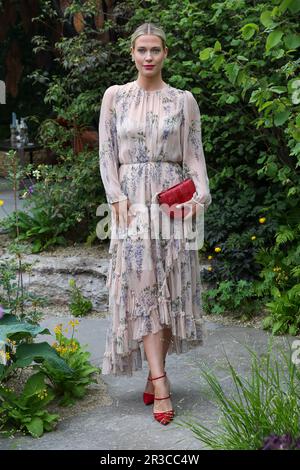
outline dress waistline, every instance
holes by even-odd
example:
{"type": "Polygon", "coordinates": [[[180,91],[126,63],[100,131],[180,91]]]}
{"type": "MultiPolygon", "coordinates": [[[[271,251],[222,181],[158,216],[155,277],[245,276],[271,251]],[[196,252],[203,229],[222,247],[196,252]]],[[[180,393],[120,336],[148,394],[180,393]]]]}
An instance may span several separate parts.
{"type": "Polygon", "coordinates": [[[161,163],[174,164],[181,165],[181,162],[164,161],[158,160],[152,160],[154,161],[137,162],[120,163],[120,167],[122,165],[128,165],[145,164],[161,163]]]}

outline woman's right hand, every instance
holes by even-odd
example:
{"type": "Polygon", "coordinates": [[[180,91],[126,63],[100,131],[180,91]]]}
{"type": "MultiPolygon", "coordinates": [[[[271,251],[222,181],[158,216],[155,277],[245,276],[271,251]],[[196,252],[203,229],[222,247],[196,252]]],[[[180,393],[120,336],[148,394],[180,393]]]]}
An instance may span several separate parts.
{"type": "Polygon", "coordinates": [[[112,206],[115,216],[117,225],[118,225],[121,230],[125,230],[130,224],[132,220],[132,215],[129,213],[131,204],[128,199],[120,201],[119,201],[112,204],[112,206]]]}

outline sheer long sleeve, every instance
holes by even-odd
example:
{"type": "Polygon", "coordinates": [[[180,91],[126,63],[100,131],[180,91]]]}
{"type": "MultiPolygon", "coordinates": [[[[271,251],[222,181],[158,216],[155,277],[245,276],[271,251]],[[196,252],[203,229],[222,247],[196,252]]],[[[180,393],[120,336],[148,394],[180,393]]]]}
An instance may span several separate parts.
{"type": "Polygon", "coordinates": [[[100,113],[99,124],[99,160],[100,172],[106,195],[107,202],[111,204],[123,200],[127,199],[127,197],[122,191],[120,185],[118,168],[119,170],[118,145],[116,123],[116,115],[114,103],[115,99],[115,95],[118,85],[113,85],[106,89],[103,95],[100,113]]]}
{"type": "Polygon", "coordinates": [[[185,176],[192,179],[196,188],[196,193],[194,200],[204,205],[204,210],[206,210],[212,201],[211,197],[204,153],[202,143],[201,121],[199,105],[193,95],[190,91],[186,90],[184,100],[184,116],[181,129],[181,136],[183,160],[182,164],[185,176]]]}

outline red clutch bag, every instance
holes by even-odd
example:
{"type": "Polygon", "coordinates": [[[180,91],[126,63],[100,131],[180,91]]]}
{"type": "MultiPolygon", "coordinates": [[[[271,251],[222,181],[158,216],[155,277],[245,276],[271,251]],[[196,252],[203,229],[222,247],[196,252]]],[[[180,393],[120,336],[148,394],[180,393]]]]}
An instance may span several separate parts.
{"type": "Polygon", "coordinates": [[[196,190],[193,180],[189,178],[157,194],[157,197],[159,205],[165,204],[164,211],[167,212],[170,218],[181,218],[188,213],[187,209],[181,208],[176,210],[176,205],[191,200],[196,190]]]}

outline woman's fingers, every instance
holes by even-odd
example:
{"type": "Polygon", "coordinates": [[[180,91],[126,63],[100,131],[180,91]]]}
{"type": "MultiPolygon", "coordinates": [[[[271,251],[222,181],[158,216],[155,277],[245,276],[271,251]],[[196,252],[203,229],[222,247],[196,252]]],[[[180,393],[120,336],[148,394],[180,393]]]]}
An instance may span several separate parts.
{"type": "Polygon", "coordinates": [[[184,210],[184,220],[187,220],[200,211],[202,204],[199,204],[195,203],[191,200],[183,203],[179,204],[176,205],[176,209],[178,209],[183,208],[184,210]]]}
{"type": "Polygon", "coordinates": [[[125,231],[132,221],[135,215],[135,211],[131,211],[131,204],[128,199],[126,200],[120,201],[117,203],[113,204],[113,208],[116,216],[116,222],[120,229],[120,230],[125,231]]]}

